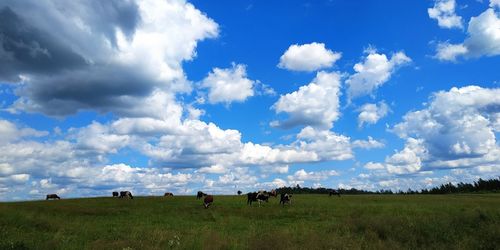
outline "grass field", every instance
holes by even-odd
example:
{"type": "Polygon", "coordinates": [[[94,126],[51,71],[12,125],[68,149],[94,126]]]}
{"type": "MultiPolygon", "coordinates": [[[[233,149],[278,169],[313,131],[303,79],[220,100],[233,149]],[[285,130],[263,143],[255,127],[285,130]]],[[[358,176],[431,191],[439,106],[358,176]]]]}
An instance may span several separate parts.
{"type": "Polygon", "coordinates": [[[260,207],[256,204],[251,207],[246,205],[246,196],[216,196],[213,206],[208,209],[203,208],[200,200],[196,200],[194,196],[156,197],[137,197],[132,200],[112,198],[96,198],[6,203],[0,203],[0,249],[332,249],[413,249],[417,248],[436,249],[500,249],[500,194],[474,194],[470,195],[367,195],[332,197],[325,195],[294,195],[292,206],[280,207],[277,198],[271,198],[270,202],[260,207]]]}

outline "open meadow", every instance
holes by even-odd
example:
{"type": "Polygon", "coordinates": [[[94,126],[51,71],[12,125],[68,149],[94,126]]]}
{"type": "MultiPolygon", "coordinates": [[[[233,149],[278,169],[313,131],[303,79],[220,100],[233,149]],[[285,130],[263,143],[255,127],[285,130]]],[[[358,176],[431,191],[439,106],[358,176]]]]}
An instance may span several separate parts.
{"type": "Polygon", "coordinates": [[[246,196],[215,196],[214,204],[208,209],[204,209],[201,201],[192,196],[158,197],[137,197],[133,199],[101,198],[63,199],[59,201],[39,201],[0,203],[0,249],[237,249],[398,249],[402,248],[451,249],[500,249],[500,194],[473,194],[468,195],[358,195],[335,197],[324,195],[294,195],[292,205],[279,206],[279,198],[272,198],[261,206],[255,203],[251,206],[246,205],[246,196]]]}

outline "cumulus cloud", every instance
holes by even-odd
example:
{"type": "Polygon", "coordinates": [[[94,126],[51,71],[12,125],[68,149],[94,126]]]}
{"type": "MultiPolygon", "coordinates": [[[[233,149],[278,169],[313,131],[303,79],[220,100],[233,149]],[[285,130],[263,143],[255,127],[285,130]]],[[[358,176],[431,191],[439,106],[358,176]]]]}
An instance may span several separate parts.
{"type": "Polygon", "coordinates": [[[408,138],[405,146],[403,150],[397,152],[386,159],[387,172],[391,173],[400,174],[412,173],[416,172],[420,170],[422,166],[422,159],[427,150],[422,146],[423,140],[419,140],[412,138],[408,138]]]}
{"type": "Polygon", "coordinates": [[[215,68],[209,73],[207,77],[202,80],[201,87],[208,89],[208,99],[209,103],[223,103],[228,104],[232,102],[242,102],[254,95],[254,87],[256,82],[247,78],[246,73],[246,66],[241,64],[233,64],[231,68],[225,69],[215,68]]]}
{"type": "Polygon", "coordinates": [[[335,72],[331,73],[320,71],[312,82],[307,85],[302,86],[296,91],[280,96],[279,100],[271,107],[278,113],[285,113],[289,114],[289,119],[283,122],[275,121],[271,125],[276,127],[289,128],[300,125],[304,125],[322,128],[331,128],[340,115],[339,108],[340,84],[340,75],[335,72]]]}
{"type": "Polygon", "coordinates": [[[5,177],[0,177],[0,183],[4,184],[17,185],[26,183],[29,180],[30,176],[29,174],[14,174],[16,175],[12,175],[5,177]]]}
{"type": "Polygon", "coordinates": [[[443,28],[449,28],[447,29],[456,28],[463,28],[462,22],[462,18],[456,15],[455,11],[456,5],[455,0],[436,0],[433,7],[428,9],[428,14],[430,18],[438,21],[438,25],[443,28]]]}
{"type": "Polygon", "coordinates": [[[332,176],[338,176],[339,174],[334,170],[327,170],[315,172],[313,171],[308,172],[303,169],[296,171],[293,175],[289,175],[287,178],[290,183],[302,183],[305,181],[318,181],[325,180],[332,176]]]}
{"type": "Polygon", "coordinates": [[[0,145],[3,144],[22,139],[22,138],[31,137],[42,137],[48,135],[48,131],[40,131],[30,128],[18,128],[17,125],[9,121],[5,120],[0,120],[0,138],[2,138],[0,141],[0,145]]]}
{"type": "Polygon", "coordinates": [[[458,57],[465,55],[469,52],[468,51],[467,47],[463,44],[451,44],[447,42],[442,42],[437,45],[437,52],[435,56],[437,58],[440,60],[447,61],[456,61],[458,57]]]}
{"type": "Polygon", "coordinates": [[[376,124],[379,120],[387,115],[390,110],[388,105],[384,102],[383,101],[376,104],[368,103],[359,108],[358,111],[360,112],[358,116],[358,127],[363,127],[364,124],[376,124]]]}
{"type": "Polygon", "coordinates": [[[314,43],[299,45],[295,44],[290,46],[280,58],[280,63],[279,61],[278,67],[295,71],[313,71],[325,68],[331,67],[337,60],[341,58],[341,53],[332,51],[325,48],[325,43],[320,43],[312,42],[314,43]]]}
{"type": "Polygon", "coordinates": [[[437,49],[436,58],[443,61],[456,61],[458,57],[469,58],[475,58],[483,56],[495,56],[500,54],[500,14],[493,7],[498,5],[493,0],[489,5],[493,8],[489,8],[478,16],[470,19],[467,30],[467,37],[463,43],[453,44],[446,42],[442,42],[438,44],[437,49]]]}
{"type": "Polygon", "coordinates": [[[419,171],[423,165],[427,168],[447,168],[470,167],[482,165],[500,164],[500,150],[496,140],[496,135],[499,131],[495,121],[500,111],[500,89],[491,89],[474,86],[467,86],[460,88],[453,88],[448,91],[441,91],[434,94],[425,109],[410,112],[405,115],[402,122],[394,126],[393,131],[402,138],[406,140],[406,145],[403,150],[385,160],[389,165],[389,171],[398,173],[419,171]]]}
{"type": "Polygon", "coordinates": [[[194,50],[198,41],[218,35],[218,25],[190,4],[182,0],[158,1],[146,1],[114,1],[98,2],[74,1],[68,4],[56,1],[32,2],[6,1],[0,4],[1,17],[0,62],[0,80],[16,84],[16,92],[20,97],[11,108],[17,110],[43,113],[56,116],[62,116],[74,113],[80,110],[90,109],[106,112],[136,107],[142,100],[158,90],[167,91],[173,93],[190,91],[191,87],[184,74],[181,62],[192,59],[195,55],[194,50]]]}
{"type": "Polygon", "coordinates": [[[385,144],[372,138],[371,136],[368,136],[368,140],[357,140],[353,141],[352,146],[354,148],[372,149],[373,148],[381,148],[385,146],[385,144]]]}
{"type": "Polygon", "coordinates": [[[390,79],[391,75],[400,67],[409,63],[412,60],[403,52],[398,52],[392,55],[389,60],[385,54],[380,54],[373,50],[369,50],[367,55],[363,62],[358,63],[353,66],[356,73],[350,76],[346,81],[347,87],[347,93],[349,100],[362,96],[368,95],[377,89],[390,79]]]}
{"type": "Polygon", "coordinates": [[[223,166],[218,164],[207,167],[203,167],[198,170],[198,172],[203,173],[220,174],[226,173],[228,169],[223,166]]]}
{"type": "Polygon", "coordinates": [[[78,130],[73,137],[76,139],[76,143],[78,148],[86,150],[91,150],[102,154],[115,153],[121,148],[128,145],[129,135],[121,135],[113,134],[110,130],[108,126],[105,126],[99,123],[93,122],[93,123],[84,128],[78,130]]]}
{"type": "Polygon", "coordinates": [[[381,163],[369,162],[364,165],[365,170],[366,169],[371,170],[376,170],[385,169],[385,168],[384,164],[381,163]]]}
{"type": "Polygon", "coordinates": [[[308,126],[301,130],[299,134],[297,135],[298,141],[295,142],[300,149],[307,151],[314,152],[323,160],[345,160],[353,158],[352,148],[349,137],[342,135],[338,135],[331,131],[327,130],[319,130],[308,126]]]}
{"type": "Polygon", "coordinates": [[[265,174],[272,173],[284,174],[288,173],[289,169],[289,166],[287,165],[280,165],[276,166],[264,166],[260,168],[262,173],[267,173],[265,174]]]}

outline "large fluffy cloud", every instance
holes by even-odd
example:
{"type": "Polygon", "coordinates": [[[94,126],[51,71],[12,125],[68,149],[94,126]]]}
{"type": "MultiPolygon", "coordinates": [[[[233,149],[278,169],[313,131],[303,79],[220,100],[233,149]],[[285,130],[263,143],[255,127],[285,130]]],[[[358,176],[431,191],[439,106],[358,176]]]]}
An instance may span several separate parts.
{"type": "Polygon", "coordinates": [[[353,156],[351,147],[350,138],[346,136],[342,135],[338,135],[328,130],[321,130],[313,128],[308,126],[301,130],[297,137],[299,140],[296,142],[302,150],[313,152],[317,153],[321,160],[344,160],[352,158],[353,156]]]}
{"type": "Polygon", "coordinates": [[[489,89],[476,86],[469,86],[460,88],[453,88],[449,91],[441,91],[434,94],[428,106],[424,109],[407,113],[404,117],[402,122],[393,127],[393,131],[407,141],[404,149],[386,159],[389,171],[395,173],[409,173],[416,172],[421,169],[471,167],[496,165],[500,163],[500,150],[496,138],[496,133],[498,133],[497,118],[500,111],[500,89],[489,89]]]}
{"type": "Polygon", "coordinates": [[[280,58],[280,63],[279,61],[278,67],[291,70],[298,71],[314,71],[319,69],[332,67],[333,64],[341,57],[341,53],[332,51],[325,48],[325,44],[313,42],[314,43],[299,45],[295,44],[290,46],[280,58]]]}
{"type": "Polygon", "coordinates": [[[194,50],[198,41],[216,36],[218,32],[218,25],[184,0],[155,1],[73,1],[69,4],[57,1],[31,2],[8,1],[0,4],[1,18],[0,30],[2,34],[0,41],[0,80],[19,83],[16,92],[20,97],[12,107],[18,110],[42,112],[51,115],[62,116],[86,109],[92,109],[104,112],[135,107],[140,101],[158,89],[171,92],[189,91],[191,87],[182,70],[182,62],[191,59],[195,56],[194,50]]]}
{"type": "Polygon", "coordinates": [[[380,119],[386,116],[390,110],[388,106],[385,102],[380,102],[379,104],[375,104],[369,103],[365,104],[357,110],[360,111],[360,112],[358,116],[358,126],[362,128],[364,124],[373,124],[377,123],[380,119]]]}
{"type": "Polygon", "coordinates": [[[492,1],[489,8],[478,16],[470,19],[467,30],[467,37],[463,43],[453,44],[446,42],[442,42],[438,44],[437,49],[436,58],[440,60],[450,61],[454,61],[461,57],[467,58],[485,56],[495,56],[500,54],[500,16],[499,12],[495,10],[495,6],[499,6],[492,1]]]}
{"type": "Polygon", "coordinates": [[[373,50],[369,50],[367,55],[363,62],[358,63],[354,65],[355,74],[351,75],[346,81],[348,87],[347,92],[349,100],[358,97],[370,94],[388,81],[397,68],[411,62],[411,60],[404,52],[398,52],[392,55],[389,60],[385,54],[380,54],[373,50]]]}
{"type": "Polygon", "coordinates": [[[211,103],[220,103],[220,102],[228,104],[235,101],[237,102],[241,102],[254,95],[254,86],[256,82],[247,78],[246,73],[246,66],[239,64],[233,64],[232,68],[225,69],[215,68],[209,73],[207,77],[203,79],[201,86],[208,89],[208,101],[211,103]]]}
{"type": "Polygon", "coordinates": [[[283,95],[279,99],[272,107],[278,113],[286,113],[290,115],[289,119],[283,122],[274,121],[271,125],[286,128],[293,127],[299,125],[305,125],[323,128],[330,128],[334,125],[332,123],[339,118],[339,110],[340,82],[340,74],[334,72],[330,73],[321,71],[317,73],[316,77],[312,82],[307,85],[301,86],[297,91],[283,95]]]}
{"type": "Polygon", "coordinates": [[[429,17],[438,21],[438,25],[443,28],[449,28],[447,29],[456,28],[463,28],[462,22],[462,18],[456,15],[455,11],[456,5],[455,0],[436,0],[433,7],[428,9],[428,13],[429,17]]]}

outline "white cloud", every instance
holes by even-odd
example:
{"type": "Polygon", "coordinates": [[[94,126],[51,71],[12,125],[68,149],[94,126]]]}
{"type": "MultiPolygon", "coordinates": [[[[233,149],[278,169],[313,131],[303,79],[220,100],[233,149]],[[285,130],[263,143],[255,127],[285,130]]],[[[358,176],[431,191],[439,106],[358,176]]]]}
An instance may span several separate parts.
{"type": "Polygon", "coordinates": [[[364,165],[365,170],[366,169],[371,170],[378,170],[385,169],[385,166],[384,165],[380,163],[369,162],[364,165]]]}
{"type": "Polygon", "coordinates": [[[108,126],[105,126],[99,123],[93,122],[93,123],[84,128],[79,130],[75,136],[77,141],[78,147],[85,150],[90,150],[104,154],[109,153],[115,153],[121,148],[128,145],[129,137],[128,135],[118,135],[111,133],[108,126]]]}
{"type": "Polygon", "coordinates": [[[401,174],[413,173],[420,170],[422,166],[422,159],[426,153],[426,149],[422,145],[423,141],[411,138],[408,138],[406,143],[404,149],[392,155],[386,159],[386,165],[388,173],[401,174]]]}
{"type": "Polygon", "coordinates": [[[500,0],[490,0],[490,2],[489,6],[492,8],[499,7],[500,9],[500,0]]]}
{"type": "Polygon", "coordinates": [[[0,145],[27,137],[42,137],[48,135],[48,131],[40,131],[30,128],[19,128],[13,123],[9,121],[5,120],[0,120],[0,145]]]}
{"type": "Polygon", "coordinates": [[[462,22],[462,18],[456,15],[455,11],[456,5],[455,0],[436,0],[433,7],[428,9],[428,13],[429,17],[438,21],[438,25],[443,28],[449,28],[447,29],[456,28],[463,28],[462,22]]]}
{"type": "Polygon", "coordinates": [[[380,102],[378,105],[369,103],[365,104],[360,108],[357,110],[360,112],[358,116],[358,127],[363,127],[364,124],[376,124],[380,119],[384,117],[388,114],[390,110],[388,105],[384,102],[380,102]]]}
{"type": "Polygon", "coordinates": [[[265,174],[272,173],[284,174],[288,173],[289,169],[289,166],[287,165],[279,165],[275,166],[262,166],[260,169],[262,173],[267,173],[265,174]]]}
{"type": "Polygon", "coordinates": [[[468,37],[464,43],[468,49],[471,56],[475,57],[483,55],[489,56],[500,55],[500,20],[499,13],[490,8],[488,9],[477,17],[472,17],[469,22],[468,31],[468,37]]]}
{"type": "Polygon", "coordinates": [[[287,182],[285,180],[278,178],[277,178],[272,181],[273,185],[279,188],[280,187],[282,187],[287,186],[287,182]]]}
{"type": "Polygon", "coordinates": [[[315,172],[313,171],[308,172],[303,169],[301,169],[297,171],[292,175],[287,176],[289,182],[296,183],[306,181],[318,181],[325,180],[332,176],[338,176],[339,174],[334,170],[327,170],[315,172]]]}
{"type": "Polygon", "coordinates": [[[203,167],[198,170],[197,171],[201,173],[207,173],[218,174],[222,174],[227,172],[227,168],[221,165],[217,164],[209,167],[203,167]]]}
{"type": "Polygon", "coordinates": [[[236,163],[248,165],[261,165],[284,164],[304,162],[313,162],[321,160],[316,152],[296,147],[278,147],[274,148],[269,146],[266,146],[249,142],[244,144],[241,151],[237,152],[238,158],[236,163]]]}
{"type": "Polygon", "coordinates": [[[247,78],[245,65],[239,64],[233,64],[231,68],[226,69],[214,68],[201,83],[201,87],[209,89],[208,97],[208,101],[213,104],[216,103],[224,103],[228,104],[232,102],[242,102],[254,95],[254,86],[256,82],[247,78]]]}
{"type": "Polygon", "coordinates": [[[401,137],[407,140],[407,145],[400,155],[407,155],[414,167],[412,169],[416,170],[420,169],[419,165],[425,161],[427,167],[470,167],[479,165],[500,163],[500,150],[497,144],[495,133],[499,133],[496,123],[500,105],[500,89],[489,89],[476,86],[469,86],[460,88],[453,88],[448,91],[441,91],[434,94],[428,106],[424,109],[407,113],[404,117],[402,122],[394,126],[393,131],[401,137]],[[419,147],[408,147],[410,143],[413,137],[419,142],[419,147]],[[423,157],[421,153],[425,151],[428,155],[423,157]]]}
{"type": "Polygon", "coordinates": [[[388,81],[397,68],[411,62],[411,59],[402,52],[398,52],[392,55],[389,60],[385,54],[378,54],[373,50],[369,50],[367,55],[363,62],[358,63],[354,65],[355,74],[351,75],[346,81],[348,87],[347,92],[349,100],[358,97],[370,94],[388,81]]]}
{"type": "Polygon", "coordinates": [[[357,140],[353,141],[352,146],[354,148],[372,149],[373,148],[382,148],[385,146],[384,143],[381,142],[374,139],[370,136],[368,136],[368,140],[357,140]]]}
{"type": "MultiPolygon", "coordinates": [[[[454,61],[459,57],[469,58],[485,56],[495,56],[500,54],[500,14],[492,8],[489,8],[477,17],[471,17],[467,30],[467,37],[463,43],[455,44],[450,44],[446,42],[438,44],[436,56],[439,60],[454,61]]],[[[493,2],[489,5],[494,6],[493,2]]]]}
{"type": "Polygon", "coordinates": [[[45,189],[50,189],[57,188],[57,185],[53,184],[52,185],[52,180],[50,179],[41,179],[39,182],[40,186],[45,189]]]}
{"type": "Polygon", "coordinates": [[[241,135],[239,131],[230,129],[226,130],[221,129],[213,123],[207,123],[197,120],[185,120],[176,130],[165,134],[158,134],[159,139],[149,142],[138,140],[135,146],[144,154],[152,159],[156,164],[166,165],[173,167],[179,166],[186,167],[195,167],[195,168],[214,165],[224,156],[239,151],[242,146],[241,139],[241,135]]]}
{"type": "Polygon", "coordinates": [[[438,59],[444,61],[456,61],[458,57],[468,54],[468,50],[466,46],[462,44],[450,44],[447,42],[442,42],[444,43],[439,43],[437,46],[437,52],[435,56],[438,59]]]}
{"type": "Polygon", "coordinates": [[[283,95],[279,99],[272,107],[278,113],[289,113],[289,119],[283,122],[274,121],[271,125],[286,128],[293,127],[299,125],[305,125],[323,128],[330,128],[334,125],[332,123],[338,119],[340,115],[339,110],[340,82],[340,75],[335,72],[329,73],[321,71],[317,73],[316,77],[312,82],[307,85],[301,86],[297,91],[283,95]]]}
{"type": "Polygon", "coordinates": [[[24,184],[30,179],[30,175],[28,174],[16,174],[14,175],[3,177],[0,176],[0,184],[9,185],[19,185],[24,184]]]}
{"type": "Polygon", "coordinates": [[[298,140],[294,143],[302,150],[315,153],[319,156],[321,160],[345,160],[353,158],[353,155],[349,137],[342,135],[338,135],[328,130],[318,130],[311,127],[304,127],[297,136],[298,140]]]}
{"type": "Polygon", "coordinates": [[[313,42],[314,43],[299,45],[295,44],[290,46],[284,54],[280,58],[280,62],[277,67],[297,71],[313,71],[325,68],[331,67],[341,57],[341,53],[331,51],[325,48],[325,44],[313,42]]]}

